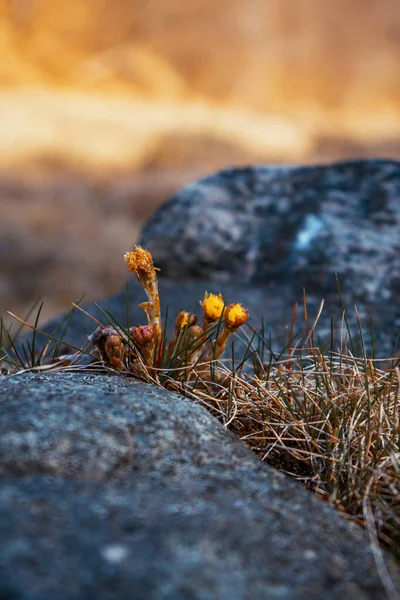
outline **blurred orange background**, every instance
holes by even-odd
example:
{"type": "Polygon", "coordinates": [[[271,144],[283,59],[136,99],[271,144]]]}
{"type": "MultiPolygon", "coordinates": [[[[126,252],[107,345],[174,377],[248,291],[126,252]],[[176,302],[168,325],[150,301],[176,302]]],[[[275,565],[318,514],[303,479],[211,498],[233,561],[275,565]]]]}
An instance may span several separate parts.
{"type": "Polygon", "coordinates": [[[7,308],[22,312],[39,295],[46,299],[44,316],[51,317],[83,293],[91,300],[119,290],[126,278],[122,254],[133,246],[142,223],[159,204],[188,181],[224,166],[249,163],[310,162],[365,156],[400,157],[400,3],[396,0],[259,0],[192,0],[186,3],[175,0],[68,0],[0,0],[0,313],[7,308]]]}

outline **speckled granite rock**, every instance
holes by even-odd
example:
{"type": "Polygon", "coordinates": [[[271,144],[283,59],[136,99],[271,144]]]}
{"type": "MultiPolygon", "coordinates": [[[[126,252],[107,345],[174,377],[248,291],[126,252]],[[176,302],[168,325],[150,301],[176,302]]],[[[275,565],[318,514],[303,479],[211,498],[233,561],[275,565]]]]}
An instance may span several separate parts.
{"type": "Polygon", "coordinates": [[[119,377],[60,373],[49,375],[22,375],[0,379],[0,531],[0,598],[26,600],[103,600],[119,599],[173,600],[316,599],[379,600],[385,597],[364,532],[296,483],[259,461],[245,446],[199,406],[175,394],[119,377]]]}
{"type": "Polygon", "coordinates": [[[397,302],[400,289],[400,162],[374,159],[327,165],[299,167],[256,167],[227,169],[187,186],[160,209],[147,224],[141,236],[141,244],[152,252],[164,275],[176,278],[198,277],[220,281],[237,281],[289,282],[296,292],[305,286],[310,294],[323,295],[336,291],[334,273],[339,273],[342,287],[354,301],[370,302],[384,304],[397,302]]]}

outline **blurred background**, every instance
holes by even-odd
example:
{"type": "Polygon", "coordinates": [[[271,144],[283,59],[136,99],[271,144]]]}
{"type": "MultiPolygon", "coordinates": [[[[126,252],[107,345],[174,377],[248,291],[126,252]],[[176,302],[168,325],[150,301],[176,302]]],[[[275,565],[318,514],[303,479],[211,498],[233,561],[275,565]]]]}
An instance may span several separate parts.
{"type": "Polygon", "coordinates": [[[121,256],[135,244],[141,226],[155,208],[187,182],[224,166],[254,163],[307,163],[366,156],[400,157],[400,2],[396,0],[181,0],[0,0],[0,314],[9,308],[21,316],[37,297],[45,298],[44,315],[48,319],[66,308],[84,293],[88,301],[119,291],[128,276],[121,256]]]}

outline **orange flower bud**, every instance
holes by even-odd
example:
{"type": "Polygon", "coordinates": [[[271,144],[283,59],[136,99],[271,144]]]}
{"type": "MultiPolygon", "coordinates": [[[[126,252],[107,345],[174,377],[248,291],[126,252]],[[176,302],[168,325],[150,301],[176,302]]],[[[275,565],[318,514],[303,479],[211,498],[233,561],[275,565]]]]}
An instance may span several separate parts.
{"type": "Polygon", "coordinates": [[[123,342],[119,336],[115,335],[111,335],[106,338],[104,346],[104,351],[109,363],[116,368],[123,370],[123,359],[125,350],[125,346],[123,342]]]}
{"type": "Polygon", "coordinates": [[[197,320],[197,319],[196,315],[191,314],[185,311],[181,311],[176,318],[175,327],[177,334],[181,328],[182,329],[186,327],[190,327],[196,324],[197,320]]]}
{"type": "Polygon", "coordinates": [[[197,325],[193,325],[188,328],[188,340],[193,341],[194,341],[200,338],[204,333],[203,329],[199,326],[197,325]]]}
{"type": "Polygon", "coordinates": [[[139,346],[144,346],[152,343],[154,336],[152,328],[149,326],[138,326],[131,328],[130,332],[135,343],[139,346]]]}

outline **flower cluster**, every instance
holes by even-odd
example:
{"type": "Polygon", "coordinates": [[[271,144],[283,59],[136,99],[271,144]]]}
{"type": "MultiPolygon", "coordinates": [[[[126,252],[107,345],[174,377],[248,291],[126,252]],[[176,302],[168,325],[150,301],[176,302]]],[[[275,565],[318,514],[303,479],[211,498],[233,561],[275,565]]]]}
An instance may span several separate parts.
{"type": "Polygon", "coordinates": [[[202,325],[197,324],[197,315],[182,311],[176,317],[173,336],[168,345],[162,326],[157,276],[151,253],[137,245],[134,251],[126,253],[124,257],[129,271],[134,273],[145,292],[148,300],[138,306],[144,309],[147,319],[147,325],[132,326],[125,334],[112,326],[100,327],[93,333],[90,339],[92,343],[98,350],[101,359],[109,365],[120,370],[129,370],[139,374],[145,369],[163,368],[165,359],[170,362],[174,359],[184,358],[185,363],[194,369],[201,359],[203,365],[220,356],[224,350],[228,340],[249,318],[248,311],[240,304],[225,304],[221,294],[206,293],[200,304],[203,311],[202,325]]]}

